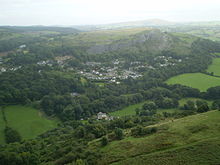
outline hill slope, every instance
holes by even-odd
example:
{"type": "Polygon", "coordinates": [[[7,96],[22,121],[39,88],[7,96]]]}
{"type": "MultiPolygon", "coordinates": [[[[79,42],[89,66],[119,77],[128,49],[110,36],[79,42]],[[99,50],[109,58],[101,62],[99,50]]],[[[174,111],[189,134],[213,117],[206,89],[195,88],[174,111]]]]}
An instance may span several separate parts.
{"type": "Polygon", "coordinates": [[[140,138],[128,137],[124,139],[119,141],[115,141],[104,147],[100,150],[103,152],[103,158],[100,162],[100,164],[144,164],[192,164],[211,164],[215,164],[219,163],[220,159],[220,141],[218,137],[220,136],[220,126],[219,122],[220,116],[220,111],[211,111],[209,112],[195,115],[167,122],[155,126],[159,127],[159,131],[153,135],[141,137],[140,138]]]}

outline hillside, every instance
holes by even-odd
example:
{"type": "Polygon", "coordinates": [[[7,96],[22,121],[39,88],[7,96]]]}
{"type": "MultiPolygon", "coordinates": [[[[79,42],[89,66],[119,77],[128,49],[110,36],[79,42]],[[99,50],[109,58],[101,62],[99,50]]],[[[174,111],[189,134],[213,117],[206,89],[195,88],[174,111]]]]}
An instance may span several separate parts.
{"type": "Polygon", "coordinates": [[[183,165],[194,164],[217,164],[220,160],[220,143],[219,139],[220,131],[220,123],[219,125],[220,111],[211,111],[206,113],[195,115],[159,124],[150,126],[150,127],[159,126],[159,131],[152,135],[141,137],[134,137],[126,136],[123,140],[115,141],[110,143],[106,146],[100,149],[103,153],[103,159],[99,160],[99,164],[155,164],[159,164],[163,165],[168,164],[178,164],[183,165]]]}
{"type": "MultiPolygon", "coordinates": [[[[141,164],[145,157],[163,152],[167,154],[173,150],[179,149],[187,154],[191,153],[182,148],[198,144],[204,140],[217,137],[219,111],[212,111],[220,108],[219,87],[206,89],[213,86],[206,83],[213,80],[209,77],[216,79],[214,86],[218,85],[218,77],[207,75],[207,80],[200,90],[187,86],[164,83],[170,78],[179,75],[199,73],[201,82],[204,81],[202,76],[212,62],[212,58],[217,56],[220,51],[219,43],[182,33],[161,31],[153,28],[131,28],[82,32],[63,28],[41,27],[2,27],[0,37],[0,104],[5,105],[14,105],[5,108],[0,115],[0,142],[0,164],[10,165],[10,161],[16,164],[49,164],[62,165],[70,163],[95,165],[102,164],[137,162],[141,164]],[[53,120],[48,120],[55,118],[60,119],[60,124],[53,120]],[[200,114],[209,111],[208,113],[200,114]]],[[[165,162],[170,161],[164,156],[165,162]]],[[[195,87],[199,87],[196,81],[195,87]]],[[[204,155],[203,158],[208,161],[204,155]]],[[[157,161],[161,161],[153,157],[157,161]]]]}

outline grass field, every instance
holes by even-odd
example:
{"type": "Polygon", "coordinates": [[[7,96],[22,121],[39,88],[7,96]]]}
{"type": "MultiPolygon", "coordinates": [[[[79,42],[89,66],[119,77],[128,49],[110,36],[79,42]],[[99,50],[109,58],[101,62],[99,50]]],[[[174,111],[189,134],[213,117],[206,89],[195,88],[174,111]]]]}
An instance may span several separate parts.
{"type": "Polygon", "coordinates": [[[177,108],[172,108],[170,109],[158,109],[157,112],[158,114],[162,114],[164,112],[173,113],[177,112],[181,112],[181,110],[177,108]]]}
{"type": "MultiPolygon", "coordinates": [[[[8,106],[3,110],[5,111],[5,115],[7,120],[8,126],[13,128],[19,132],[23,139],[28,139],[33,138],[40,134],[45,132],[46,131],[54,128],[57,126],[58,122],[57,120],[50,120],[44,117],[41,112],[37,110],[30,107],[20,106],[8,106]]],[[[0,137],[1,140],[4,136],[1,132],[0,137]]],[[[2,123],[1,120],[0,118],[0,123],[2,123]]],[[[2,129],[1,127],[0,125],[0,129],[2,129]]],[[[0,141],[1,143],[2,141],[2,140],[0,141]]]]}
{"type": "Polygon", "coordinates": [[[136,114],[135,109],[137,108],[141,108],[145,102],[142,102],[142,103],[131,105],[120,110],[113,112],[110,113],[111,116],[120,117],[124,116],[128,116],[135,115],[136,114]]]}
{"type": "Polygon", "coordinates": [[[209,106],[211,106],[213,102],[213,101],[201,99],[199,98],[184,98],[180,100],[179,101],[179,105],[180,107],[184,105],[186,103],[188,102],[186,101],[190,101],[188,100],[195,102],[198,100],[205,101],[207,102],[209,106]]]}
{"type": "Polygon", "coordinates": [[[167,84],[179,84],[199,89],[201,91],[205,91],[209,88],[211,87],[220,86],[220,78],[211,76],[205,74],[199,73],[188,73],[186,74],[182,74],[171,78],[166,81],[167,84]]]}
{"type": "MultiPolygon", "coordinates": [[[[131,105],[127,107],[117,111],[113,112],[110,113],[110,116],[121,117],[125,116],[129,116],[136,115],[136,113],[135,109],[138,108],[142,108],[142,107],[145,102],[142,102],[142,103],[131,105]]],[[[162,114],[164,112],[174,113],[175,112],[179,112],[181,111],[177,108],[172,108],[170,109],[159,109],[158,108],[157,113],[162,114]]]]}
{"type": "Polygon", "coordinates": [[[4,122],[1,110],[0,108],[0,144],[4,143],[4,136],[2,136],[4,132],[5,124],[5,122],[4,122]]]}
{"type": "Polygon", "coordinates": [[[215,74],[213,75],[220,76],[220,58],[214,58],[212,64],[208,67],[207,71],[210,73],[212,72],[215,74]]]}
{"type": "Polygon", "coordinates": [[[190,116],[172,121],[170,121],[154,125],[158,127],[158,132],[154,134],[138,138],[132,137],[128,135],[122,140],[110,142],[107,146],[103,147],[100,149],[104,154],[100,160],[100,164],[142,164],[155,165],[159,164],[164,165],[173,165],[180,164],[178,165],[205,164],[218,164],[220,161],[220,125],[219,121],[220,117],[220,111],[208,111],[210,112],[190,116]]]}
{"type": "MultiPolygon", "coordinates": [[[[143,104],[149,101],[146,101],[144,102],[132,105],[129,106],[117,111],[113,112],[110,113],[111,116],[120,117],[127,116],[131,116],[136,114],[135,109],[138,108],[142,108],[143,104]]],[[[179,106],[183,106],[188,100],[194,101],[199,100],[206,101],[209,105],[210,106],[212,105],[212,101],[209,101],[198,98],[184,98],[180,100],[179,101],[179,106]]],[[[174,113],[175,112],[180,112],[182,111],[178,108],[173,108],[169,109],[157,109],[157,113],[162,114],[164,112],[174,113]]]]}

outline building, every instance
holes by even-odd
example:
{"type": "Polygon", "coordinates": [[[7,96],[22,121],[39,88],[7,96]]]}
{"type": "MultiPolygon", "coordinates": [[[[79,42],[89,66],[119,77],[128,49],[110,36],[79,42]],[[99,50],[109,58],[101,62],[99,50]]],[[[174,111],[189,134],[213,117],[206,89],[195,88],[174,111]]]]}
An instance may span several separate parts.
{"type": "Polygon", "coordinates": [[[19,48],[21,49],[26,48],[26,47],[25,43],[24,45],[20,45],[19,48]]]}
{"type": "Polygon", "coordinates": [[[99,112],[97,115],[97,119],[100,120],[104,119],[107,120],[108,118],[107,114],[105,113],[99,112]]]}
{"type": "Polygon", "coordinates": [[[114,120],[114,117],[113,116],[109,116],[105,113],[99,112],[97,115],[97,120],[104,120],[102,119],[107,120],[114,120]]]}

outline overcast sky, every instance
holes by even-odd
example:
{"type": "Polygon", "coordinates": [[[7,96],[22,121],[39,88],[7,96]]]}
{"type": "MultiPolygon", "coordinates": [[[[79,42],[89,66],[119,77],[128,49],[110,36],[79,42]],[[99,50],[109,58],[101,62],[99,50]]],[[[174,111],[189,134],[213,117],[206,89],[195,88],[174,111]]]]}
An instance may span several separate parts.
{"type": "Polygon", "coordinates": [[[101,24],[139,20],[144,20],[157,18],[172,21],[184,22],[193,21],[207,21],[220,20],[220,0],[0,0],[0,25],[70,25],[101,24]]]}

